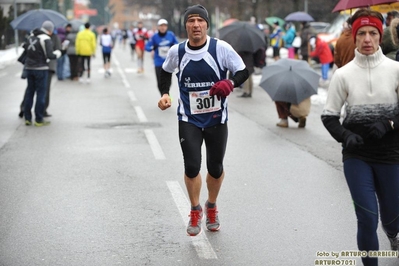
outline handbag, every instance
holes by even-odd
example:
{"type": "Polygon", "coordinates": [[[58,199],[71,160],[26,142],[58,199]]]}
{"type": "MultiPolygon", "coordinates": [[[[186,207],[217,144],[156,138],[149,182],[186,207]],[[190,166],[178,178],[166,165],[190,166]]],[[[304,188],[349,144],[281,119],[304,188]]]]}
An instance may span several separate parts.
{"type": "Polygon", "coordinates": [[[23,64],[25,64],[25,63],[27,56],[27,52],[25,49],[22,54],[18,57],[17,61],[23,64]]]}
{"type": "Polygon", "coordinates": [[[293,47],[298,48],[301,46],[301,38],[298,36],[296,36],[293,41],[292,44],[293,47]]]}

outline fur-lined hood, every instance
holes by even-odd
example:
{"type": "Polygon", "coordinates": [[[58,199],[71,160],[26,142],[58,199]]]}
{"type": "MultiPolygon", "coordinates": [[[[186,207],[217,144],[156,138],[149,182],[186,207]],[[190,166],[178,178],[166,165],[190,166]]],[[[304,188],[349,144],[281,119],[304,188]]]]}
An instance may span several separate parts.
{"type": "Polygon", "coordinates": [[[399,18],[394,18],[391,22],[390,26],[390,30],[392,41],[394,44],[395,45],[399,45],[399,18]]]}

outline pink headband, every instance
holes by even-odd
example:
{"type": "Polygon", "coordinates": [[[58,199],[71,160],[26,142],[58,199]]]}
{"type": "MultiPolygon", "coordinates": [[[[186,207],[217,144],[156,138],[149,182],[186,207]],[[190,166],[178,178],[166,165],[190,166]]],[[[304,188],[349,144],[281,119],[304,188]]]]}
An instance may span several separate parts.
{"type": "Polygon", "coordinates": [[[380,44],[382,40],[383,30],[383,28],[382,21],[376,17],[370,16],[362,16],[355,20],[352,24],[352,35],[355,43],[356,41],[356,35],[359,28],[365,26],[371,26],[377,28],[380,34],[380,44]]]}

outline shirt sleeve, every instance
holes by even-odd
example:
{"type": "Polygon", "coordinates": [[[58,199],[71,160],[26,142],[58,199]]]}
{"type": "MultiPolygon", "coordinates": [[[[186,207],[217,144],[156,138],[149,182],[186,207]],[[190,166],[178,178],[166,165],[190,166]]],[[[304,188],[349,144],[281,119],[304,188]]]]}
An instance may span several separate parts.
{"type": "Polygon", "coordinates": [[[348,93],[346,89],[345,90],[344,82],[340,75],[339,76],[340,69],[338,69],[334,74],[331,80],[328,92],[325,106],[323,110],[323,115],[334,116],[340,116],[342,107],[344,104],[348,95],[348,93]]]}
{"type": "Polygon", "coordinates": [[[164,63],[163,63],[162,67],[166,72],[173,73],[178,66],[178,59],[179,61],[178,54],[178,50],[179,44],[175,44],[177,45],[173,45],[170,50],[169,50],[166,58],[164,63]]]}
{"type": "Polygon", "coordinates": [[[145,45],[145,49],[147,52],[151,52],[153,50],[154,36],[153,37],[149,39],[147,43],[145,45]]]}
{"type": "Polygon", "coordinates": [[[237,52],[233,49],[231,45],[224,41],[220,40],[218,40],[217,45],[217,54],[219,62],[219,63],[223,68],[227,69],[234,75],[237,71],[244,70],[246,67],[242,59],[237,52]]]}

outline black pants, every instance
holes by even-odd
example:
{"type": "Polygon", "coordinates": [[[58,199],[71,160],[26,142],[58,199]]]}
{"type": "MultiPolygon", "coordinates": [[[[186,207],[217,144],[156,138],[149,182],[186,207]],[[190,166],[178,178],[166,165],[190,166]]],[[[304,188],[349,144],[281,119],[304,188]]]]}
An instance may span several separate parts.
{"type": "Polygon", "coordinates": [[[223,172],[223,161],[227,145],[228,131],[227,124],[219,124],[206,128],[199,128],[193,124],[179,120],[179,133],[180,145],[182,150],[184,162],[185,173],[187,177],[192,178],[196,177],[199,174],[201,166],[201,154],[203,141],[205,142],[206,150],[206,162],[208,173],[214,178],[219,178],[223,172]]]}
{"type": "Polygon", "coordinates": [[[70,63],[70,77],[72,81],[75,78],[79,77],[79,67],[80,69],[79,62],[79,56],[77,55],[68,55],[70,63]]]}
{"type": "Polygon", "coordinates": [[[80,68],[80,72],[79,76],[82,77],[85,70],[87,70],[87,77],[90,78],[90,74],[91,56],[80,56],[80,64],[81,62],[80,68]],[[85,62],[87,62],[86,65],[88,67],[85,67],[85,62]]]}

